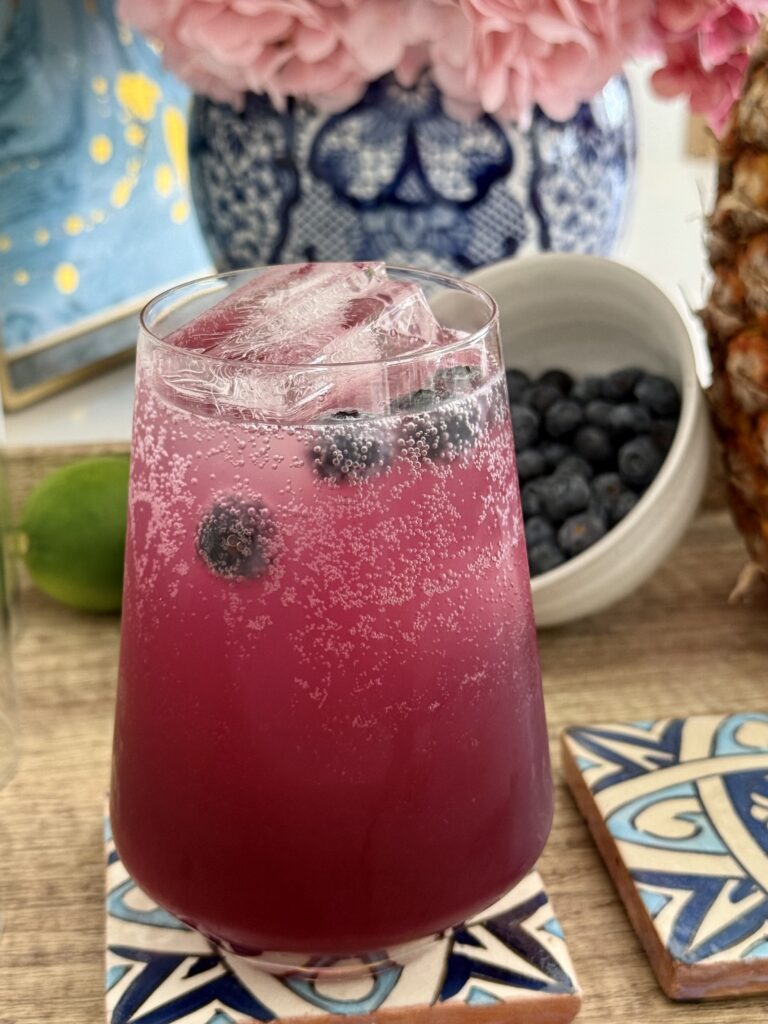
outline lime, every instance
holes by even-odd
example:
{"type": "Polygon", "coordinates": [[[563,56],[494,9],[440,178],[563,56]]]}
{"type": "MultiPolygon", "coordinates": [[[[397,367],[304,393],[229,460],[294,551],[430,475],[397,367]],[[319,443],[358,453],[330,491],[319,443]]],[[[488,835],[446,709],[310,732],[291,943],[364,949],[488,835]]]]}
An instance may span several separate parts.
{"type": "Polygon", "coordinates": [[[29,495],[22,510],[19,526],[24,538],[24,558],[30,574],[37,586],[52,598],[80,610],[103,612],[118,611],[121,605],[128,490],[129,460],[127,456],[85,459],[65,466],[47,476],[29,495]]]}

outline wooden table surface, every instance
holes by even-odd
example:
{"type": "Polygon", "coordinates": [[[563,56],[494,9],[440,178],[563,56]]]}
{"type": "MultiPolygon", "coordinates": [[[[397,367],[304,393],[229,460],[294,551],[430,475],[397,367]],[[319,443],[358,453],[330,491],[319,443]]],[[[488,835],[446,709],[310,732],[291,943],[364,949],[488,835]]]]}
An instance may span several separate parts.
{"type": "MultiPolygon", "coordinates": [[[[584,994],[582,1024],[675,1022],[761,1024],[768,1018],[768,997],[703,1004],[672,1004],[662,995],[587,832],[562,781],[556,736],[564,725],[579,722],[646,719],[664,716],[768,707],[768,588],[757,591],[747,605],[729,606],[726,598],[744,560],[743,548],[723,508],[709,500],[674,555],[645,587],[613,609],[591,619],[542,633],[540,644],[557,788],[556,822],[540,866],[566,933],[584,994]]],[[[103,1020],[103,899],[102,806],[108,778],[119,625],[117,618],[77,615],[23,586],[17,645],[17,685],[21,703],[22,757],[17,775],[0,795],[0,907],[6,922],[0,945],[0,1024],[89,1024],[103,1020]]],[[[62,451],[58,453],[16,453],[10,464],[11,486],[16,502],[41,472],[82,452],[62,451]]]]}

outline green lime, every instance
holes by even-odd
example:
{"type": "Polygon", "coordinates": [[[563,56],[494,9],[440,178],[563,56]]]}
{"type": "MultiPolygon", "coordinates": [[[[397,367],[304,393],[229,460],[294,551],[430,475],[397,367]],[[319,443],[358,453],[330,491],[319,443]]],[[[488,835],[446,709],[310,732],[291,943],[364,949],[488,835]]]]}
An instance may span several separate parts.
{"type": "Polygon", "coordinates": [[[85,459],[65,466],[47,476],[27,497],[18,525],[24,536],[24,558],[29,572],[37,586],[54,599],[81,610],[100,612],[118,611],[121,605],[128,490],[129,460],[127,456],[85,459]]]}

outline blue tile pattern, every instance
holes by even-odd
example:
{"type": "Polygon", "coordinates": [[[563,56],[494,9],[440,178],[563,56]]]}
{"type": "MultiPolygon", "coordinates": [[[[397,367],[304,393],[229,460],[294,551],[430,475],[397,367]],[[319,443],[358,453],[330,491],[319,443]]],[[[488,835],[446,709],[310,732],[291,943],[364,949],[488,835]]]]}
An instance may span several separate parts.
{"type": "Polygon", "coordinates": [[[674,962],[694,967],[719,968],[764,958],[766,989],[768,980],[768,714],[753,712],[730,715],[710,715],[636,723],[571,728],[565,735],[565,743],[624,862],[661,943],[674,962]]]}
{"type": "Polygon", "coordinates": [[[105,860],[107,864],[107,958],[106,995],[108,1024],[241,1024],[302,1018],[353,1017],[393,1007],[427,1011],[433,1005],[461,1003],[485,1012],[496,1004],[508,1014],[511,1006],[547,1004],[547,1020],[568,1022],[579,1009],[580,995],[565,940],[538,873],[533,872],[489,910],[435,942],[421,957],[350,982],[276,977],[265,974],[239,958],[219,950],[152,902],[130,879],[116,851],[108,824],[105,830],[105,860]]]}
{"type": "Polygon", "coordinates": [[[521,252],[545,250],[610,253],[620,231],[634,159],[634,124],[628,88],[623,78],[611,81],[599,97],[566,123],[553,122],[537,109],[526,132],[486,115],[466,124],[445,114],[439,92],[425,75],[413,89],[404,89],[389,76],[373,83],[359,103],[341,113],[324,116],[305,103],[293,103],[280,114],[264,96],[250,96],[242,113],[204,99],[195,100],[190,126],[190,151],[193,192],[201,224],[217,264],[222,268],[312,260],[379,259],[459,273],[521,252]]]}

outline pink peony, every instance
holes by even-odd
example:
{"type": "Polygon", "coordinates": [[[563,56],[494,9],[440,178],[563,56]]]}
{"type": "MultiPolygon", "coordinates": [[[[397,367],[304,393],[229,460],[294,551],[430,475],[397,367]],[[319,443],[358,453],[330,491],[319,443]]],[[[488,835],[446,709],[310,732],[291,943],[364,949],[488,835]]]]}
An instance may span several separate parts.
{"type": "Polygon", "coordinates": [[[657,49],[666,57],[664,65],[653,74],[652,83],[658,94],[666,98],[685,94],[693,111],[705,115],[714,131],[719,134],[727,120],[731,108],[740,93],[748,64],[748,49],[759,31],[759,13],[768,10],[768,0],[752,0],[736,3],[725,0],[657,0],[649,33],[657,49]]]}
{"type": "Polygon", "coordinates": [[[705,112],[716,126],[721,124],[743,80],[748,48],[758,30],[758,16],[768,10],[767,0],[437,0],[118,0],[119,16],[162,43],[165,63],[195,90],[240,107],[246,91],[265,92],[280,109],[288,97],[306,98],[330,110],[348,105],[360,98],[368,83],[391,71],[408,87],[427,69],[443,93],[446,108],[456,116],[469,117],[483,111],[524,122],[535,103],[554,119],[565,119],[602,88],[630,57],[641,52],[659,55],[663,63],[652,79],[662,96],[687,95],[694,110],[705,112]]]}
{"type": "Polygon", "coordinates": [[[451,99],[464,103],[479,102],[483,109],[506,118],[523,119],[535,102],[550,116],[560,120],[573,114],[580,103],[591,98],[621,67],[646,30],[654,0],[478,0],[461,0],[461,7],[472,28],[468,38],[449,47],[442,45],[433,55],[433,75],[451,99]]]}

